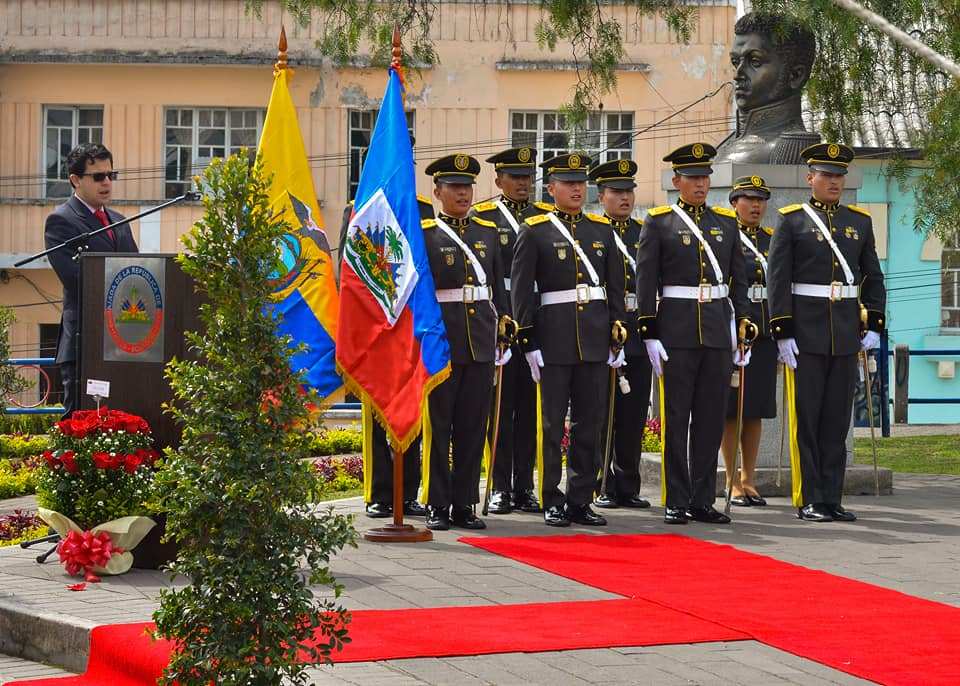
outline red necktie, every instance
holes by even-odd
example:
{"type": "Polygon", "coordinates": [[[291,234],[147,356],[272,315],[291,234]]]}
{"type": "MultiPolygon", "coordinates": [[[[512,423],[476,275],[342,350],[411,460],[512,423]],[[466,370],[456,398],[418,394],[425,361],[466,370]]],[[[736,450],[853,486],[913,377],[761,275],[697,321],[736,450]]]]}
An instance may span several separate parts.
{"type": "MultiPolygon", "coordinates": [[[[103,207],[102,207],[94,213],[97,218],[100,222],[102,226],[106,226],[110,224],[110,221],[103,207]]],[[[114,233],[112,229],[111,229],[106,232],[109,237],[111,241],[116,242],[114,233]]]]}

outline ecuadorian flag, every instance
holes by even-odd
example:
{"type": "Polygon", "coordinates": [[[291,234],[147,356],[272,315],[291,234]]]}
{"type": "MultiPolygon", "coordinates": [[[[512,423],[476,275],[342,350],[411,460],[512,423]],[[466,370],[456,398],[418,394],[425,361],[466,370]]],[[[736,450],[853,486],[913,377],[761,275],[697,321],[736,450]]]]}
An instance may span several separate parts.
{"type": "Polygon", "coordinates": [[[349,388],[371,406],[395,449],[405,450],[419,432],[421,415],[430,390],[450,375],[450,351],[432,277],[417,208],[414,161],[402,103],[402,84],[397,69],[390,67],[388,83],[362,171],[345,242],[341,249],[341,300],[336,357],[337,366],[349,388]]]}
{"type": "Polygon", "coordinates": [[[277,70],[259,144],[265,174],[272,175],[270,202],[273,212],[281,215],[290,228],[278,245],[283,266],[271,277],[276,313],[283,315],[277,333],[291,336],[294,344],[305,343],[306,350],[291,357],[291,368],[305,371],[305,385],[315,390],[322,400],[343,387],[335,366],[335,344],[338,314],[338,296],[329,243],[323,227],[307,158],[288,84],[293,71],[284,67],[277,70]]]}

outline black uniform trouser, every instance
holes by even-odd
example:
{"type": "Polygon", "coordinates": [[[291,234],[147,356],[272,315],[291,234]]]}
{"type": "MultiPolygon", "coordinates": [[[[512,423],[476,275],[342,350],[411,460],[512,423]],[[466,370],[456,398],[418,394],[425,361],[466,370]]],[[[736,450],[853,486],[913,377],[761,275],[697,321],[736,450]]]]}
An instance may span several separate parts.
{"type": "Polygon", "coordinates": [[[850,425],[855,385],[857,378],[857,354],[839,356],[802,353],[799,353],[796,374],[796,390],[797,436],[801,474],[801,491],[804,505],[821,503],[839,505],[841,501],[846,464],[846,440],[850,425]]]}
{"type": "Polygon", "coordinates": [[[604,390],[608,367],[604,362],[584,362],[570,365],[546,364],[541,370],[541,380],[539,386],[540,420],[542,436],[538,452],[538,468],[540,487],[540,501],[544,509],[568,502],[576,507],[592,503],[598,470],[602,469],[601,440],[601,427],[605,412],[604,390]],[[561,446],[568,403],[571,416],[570,440],[567,453],[566,497],[559,489],[562,472],[561,446]]]}
{"type": "MultiPolygon", "coordinates": [[[[502,380],[499,432],[493,474],[493,490],[512,493],[514,497],[534,487],[533,472],[536,453],[536,387],[530,375],[529,367],[522,353],[516,348],[510,361],[504,366],[502,380]]],[[[489,440],[492,440],[493,426],[491,413],[489,440]]]]}
{"type": "Polygon", "coordinates": [[[66,418],[74,411],[80,409],[80,401],[78,383],[78,366],[76,361],[65,361],[60,364],[60,372],[64,393],[63,398],[64,412],[63,417],[66,418]]]}
{"type": "Polygon", "coordinates": [[[731,349],[701,348],[687,349],[667,348],[669,360],[664,363],[664,401],[665,405],[664,462],[667,507],[707,507],[715,502],[718,456],[724,428],[726,408],[733,365],[731,349]]]}
{"type": "Polygon", "coordinates": [[[441,508],[451,505],[458,507],[470,506],[479,502],[479,481],[493,386],[494,364],[484,363],[452,364],[451,376],[430,393],[428,417],[424,423],[423,444],[423,503],[441,508]]]}
{"type": "MultiPolygon", "coordinates": [[[[613,431],[613,452],[611,456],[611,468],[607,478],[606,489],[607,494],[622,498],[634,496],[639,492],[641,483],[640,468],[643,435],[648,412],[652,369],[648,356],[628,356],[626,366],[622,368],[630,386],[630,393],[625,395],[617,387],[616,394],[613,431]]],[[[601,448],[605,450],[605,445],[601,444],[601,448]]],[[[602,431],[606,431],[605,424],[602,431]]]]}
{"type": "MultiPolygon", "coordinates": [[[[386,433],[379,423],[374,420],[371,412],[365,407],[362,415],[363,433],[364,498],[367,503],[379,502],[393,505],[393,457],[386,433]]],[[[415,500],[420,483],[420,450],[421,440],[418,436],[403,455],[403,469],[404,501],[415,500]]]]}

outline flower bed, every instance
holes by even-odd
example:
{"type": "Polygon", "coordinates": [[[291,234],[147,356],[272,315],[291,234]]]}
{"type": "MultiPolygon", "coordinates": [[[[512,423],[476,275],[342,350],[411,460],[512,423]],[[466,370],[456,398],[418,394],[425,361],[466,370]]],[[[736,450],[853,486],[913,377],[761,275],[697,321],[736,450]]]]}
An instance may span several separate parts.
{"type": "Polygon", "coordinates": [[[0,547],[17,545],[22,542],[46,536],[49,530],[42,520],[34,513],[29,513],[22,510],[15,510],[12,514],[0,515],[0,547]]]}
{"type": "Polygon", "coordinates": [[[21,460],[0,459],[0,500],[28,495],[35,493],[38,475],[39,457],[21,460]]]}
{"type": "Polygon", "coordinates": [[[357,490],[362,487],[363,471],[362,457],[358,455],[349,455],[345,456],[322,456],[314,461],[313,468],[317,486],[314,495],[316,500],[329,499],[331,496],[357,490]]]}

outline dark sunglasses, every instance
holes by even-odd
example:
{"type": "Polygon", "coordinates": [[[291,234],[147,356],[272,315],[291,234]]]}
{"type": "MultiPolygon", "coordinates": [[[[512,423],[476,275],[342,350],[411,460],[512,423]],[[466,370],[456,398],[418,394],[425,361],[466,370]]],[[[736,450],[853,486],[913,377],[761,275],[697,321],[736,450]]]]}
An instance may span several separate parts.
{"type": "Polygon", "coordinates": [[[104,181],[108,176],[111,181],[116,181],[118,177],[119,173],[118,171],[111,171],[109,172],[102,172],[86,173],[78,175],[91,177],[94,181],[99,183],[104,181]]]}

